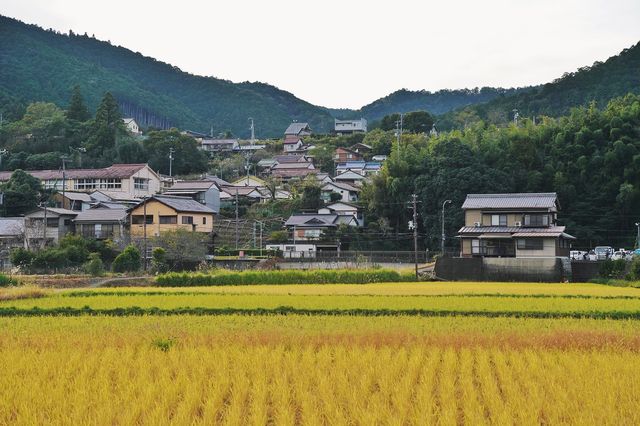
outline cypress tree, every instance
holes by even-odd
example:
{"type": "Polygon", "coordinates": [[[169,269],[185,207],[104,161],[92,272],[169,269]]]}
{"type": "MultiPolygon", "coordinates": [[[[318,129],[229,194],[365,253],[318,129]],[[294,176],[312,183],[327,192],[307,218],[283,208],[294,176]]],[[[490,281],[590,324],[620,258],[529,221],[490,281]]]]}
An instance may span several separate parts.
{"type": "Polygon", "coordinates": [[[85,122],[90,118],[90,114],[88,109],[85,104],[81,93],[79,85],[75,85],[73,89],[67,112],[67,118],[71,120],[75,120],[81,122],[85,122]]]}

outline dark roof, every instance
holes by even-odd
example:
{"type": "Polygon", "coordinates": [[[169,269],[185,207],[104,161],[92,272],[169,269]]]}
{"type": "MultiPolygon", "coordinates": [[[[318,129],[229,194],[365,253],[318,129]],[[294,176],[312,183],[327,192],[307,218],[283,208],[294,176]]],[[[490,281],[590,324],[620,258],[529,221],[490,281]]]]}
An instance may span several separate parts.
{"type": "Polygon", "coordinates": [[[24,224],[24,217],[4,217],[0,219],[0,237],[14,237],[22,235],[25,229],[24,224]]]}
{"type": "Polygon", "coordinates": [[[338,221],[339,215],[335,214],[317,214],[295,214],[291,215],[285,223],[285,226],[294,226],[317,227],[333,227],[337,226],[336,222],[338,221]]]}
{"type": "MultiPolygon", "coordinates": [[[[165,195],[154,195],[145,201],[150,201],[154,200],[166,205],[167,206],[172,208],[178,212],[208,213],[212,214],[216,213],[212,209],[188,197],[165,195]]],[[[133,209],[144,204],[144,201],[133,207],[133,209]]]]}
{"type": "Polygon", "coordinates": [[[272,170],[293,169],[315,169],[313,163],[307,162],[293,162],[291,163],[279,163],[274,166],[273,166],[272,170]]]}
{"type": "Polygon", "coordinates": [[[286,135],[284,140],[284,144],[296,144],[300,142],[302,142],[301,138],[295,135],[286,135]]]}
{"type": "Polygon", "coordinates": [[[285,131],[285,135],[298,135],[303,131],[310,131],[310,129],[308,123],[303,123],[293,122],[295,123],[291,123],[285,131]]]}
{"type": "Polygon", "coordinates": [[[299,162],[304,163],[308,162],[307,158],[303,155],[278,155],[273,159],[278,163],[295,163],[299,162]]]}
{"type": "Polygon", "coordinates": [[[74,220],[76,222],[119,222],[124,221],[127,216],[126,210],[122,209],[100,208],[92,208],[79,213],[74,220]]]}
{"type": "Polygon", "coordinates": [[[491,226],[464,226],[457,233],[462,234],[507,234],[505,233],[514,234],[513,237],[549,236],[557,236],[563,233],[566,227],[562,226],[554,226],[534,228],[524,227],[491,226]]]}
{"type": "Polygon", "coordinates": [[[195,190],[196,191],[205,191],[213,186],[217,186],[217,183],[213,180],[200,180],[196,181],[178,181],[174,183],[171,187],[167,189],[166,193],[168,196],[170,192],[185,191],[195,190]]]}
{"type": "Polygon", "coordinates": [[[362,190],[361,189],[347,183],[343,182],[326,182],[322,187],[323,190],[326,186],[333,186],[338,188],[341,189],[353,192],[359,192],[362,190]]]}
{"type": "Polygon", "coordinates": [[[462,206],[462,209],[480,209],[484,208],[491,209],[506,209],[531,208],[550,209],[555,210],[557,201],[557,193],[505,193],[503,194],[468,194],[466,199],[462,206]]]}
{"type": "MultiPolygon", "coordinates": [[[[128,178],[132,176],[141,169],[147,166],[146,164],[116,164],[102,169],[69,169],[65,171],[65,175],[66,179],[95,178],[128,178]]],[[[25,172],[41,180],[62,180],[62,170],[33,170],[25,172]]],[[[10,177],[12,172],[0,172],[0,181],[7,181],[10,177]]]]}
{"type": "MultiPolygon", "coordinates": [[[[59,208],[51,208],[47,207],[47,216],[53,217],[56,216],[61,216],[65,215],[72,216],[76,216],[80,212],[67,209],[59,208]]],[[[44,217],[44,208],[38,207],[37,209],[30,212],[25,215],[31,217],[44,217]]]]}
{"type": "Polygon", "coordinates": [[[205,139],[201,141],[202,145],[234,145],[238,143],[238,139],[205,139]]]}

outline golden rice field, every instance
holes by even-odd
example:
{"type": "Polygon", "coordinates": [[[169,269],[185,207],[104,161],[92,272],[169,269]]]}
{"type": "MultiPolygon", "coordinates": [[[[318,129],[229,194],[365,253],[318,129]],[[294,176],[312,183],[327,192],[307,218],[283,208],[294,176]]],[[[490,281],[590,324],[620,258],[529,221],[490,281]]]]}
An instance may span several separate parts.
{"type": "Polygon", "coordinates": [[[640,320],[606,318],[607,313],[639,311],[640,290],[592,285],[441,283],[403,284],[212,287],[171,289],[142,288],[48,291],[37,291],[0,290],[0,412],[0,424],[152,424],[361,425],[488,424],[640,424],[640,320]],[[168,308],[164,315],[138,315],[20,316],[5,308],[105,307],[137,305],[168,308]],[[317,313],[278,315],[248,311],[243,315],[171,315],[171,307],[267,307],[285,304],[308,308],[335,309],[331,316],[317,313]],[[549,310],[568,314],[590,310],[604,314],[603,318],[526,318],[528,310],[549,310]],[[437,318],[402,313],[406,306],[448,310],[453,313],[437,318]],[[338,312],[344,308],[386,308],[386,316],[345,315],[338,312]],[[497,309],[505,315],[493,317],[455,315],[455,310],[497,309]]]}

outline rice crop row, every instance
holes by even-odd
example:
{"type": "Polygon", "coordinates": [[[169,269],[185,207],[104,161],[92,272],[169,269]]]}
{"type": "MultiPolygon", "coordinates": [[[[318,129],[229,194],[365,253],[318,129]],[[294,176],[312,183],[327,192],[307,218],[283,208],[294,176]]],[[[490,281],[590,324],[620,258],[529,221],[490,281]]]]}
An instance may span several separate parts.
{"type": "Polygon", "coordinates": [[[6,310],[10,308],[27,309],[37,308],[46,310],[62,308],[100,310],[111,310],[137,307],[147,311],[153,308],[167,311],[181,309],[198,309],[215,311],[227,309],[246,310],[272,310],[285,307],[295,311],[358,312],[389,312],[418,311],[456,313],[471,313],[480,312],[495,313],[514,312],[550,314],[592,313],[599,316],[605,316],[610,313],[622,312],[640,316],[640,299],[576,298],[536,298],[477,296],[472,297],[463,295],[445,296],[379,296],[319,295],[315,296],[301,295],[219,294],[215,293],[201,294],[146,295],[142,294],[126,295],[97,295],[93,297],[64,297],[64,293],[56,293],[52,296],[35,299],[15,300],[0,302],[0,308],[6,310]]]}
{"type": "Polygon", "coordinates": [[[363,284],[381,282],[392,282],[411,281],[415,280],[413,274],[381,269],[373,269],[371,270],[286,270],[264,271],[218,271],[207,273],[170,273],[159,275],[156,279],[156,284],[160,286],[178,287],[191,286],[251,285],[276,284],[319,284],[342,283],[363,284]]]}
{"type": "MultiPolygon", "coordinates": [[[[419,339],[397,342],[385,340],[394,330],[403,328],[399,319],[369,319],[373,326],[355,318],[337,322],[331,319],[293,317],[277,321],[266,318],[224,317],[209,319],[186,317],[179,320],[167,318],[106,318],[0,319],[3,331],[0,335],[0,424],[355,424],[639,424],[640,389],[639,350],[622,347],[584,348],[559,348],[554,346],[502,347],[470,343],[433,345],[419,339]],[[274,338],[268,330],[282,329],[318,341],[274,338]],[[369,340],[359,344],[335,338],[343,328],[369,340]],[[299,331],[298,324],[307,324],[308,329],[299,331]],[[265,339],[242,338],[253,334],[265,339]],[[359,330],[360,322],[367,331],[359,330]]],[[[415,329],[410,335],[446,340],[449,334],[466,336],[477,324],[463,319],[464,326],[450,319],[407,319],[415,329]]],[[[548,327],[588,329],[591,320],[535,320],[527,336],[545,335],[548,327]]],[[[481,320],[488,338],[501,330],[515,330],[529,320],[481,320]]],[[[626,329],[632,336],[638,336],[638,326],[600,321],[598,328],[626,329]]]]}

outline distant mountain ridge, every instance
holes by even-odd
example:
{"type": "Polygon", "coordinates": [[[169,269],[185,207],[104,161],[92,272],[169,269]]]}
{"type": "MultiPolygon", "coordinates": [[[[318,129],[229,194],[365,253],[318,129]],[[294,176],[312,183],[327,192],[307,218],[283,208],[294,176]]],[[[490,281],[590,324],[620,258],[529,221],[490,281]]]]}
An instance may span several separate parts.
{"type": "Polygon", "coordinates": [[[557,115],[567,112],[571,107],[595,100],[601,104],[616,96],[638,91],[640,84],[640,48],[636,45],[602,63],[580,69],[542,86],[513,89],[492,88],[428,91],[399,90],[358,109],[332,109],[314,105],[272,85],[256,82],[235,83],[217,78],[197,76],[182,71],[177,67],[85,35],[58,33],[0,15],[0,110],[8,120],[16,113],[16,104],[38,101],[48,101],[66,107],[72,86],[78,84],[90,108],[95,110],[104,92],[111,91],[126,111],[137,116],[143,123],[156,127],[174,126],[206,133],[230,131],[241,138],[249,135],[249,116],[255,121],[257,137],[280,137],[290,121],[308,122],[315,132],[332,131],[334,118],[366,118],[372,122],[392,113],[426,110],[435,115],[442,115],[437,122],[444,128],[456,126],[455,117],[460,109],[492,122],[506,122],[515,107],[524,115],[535,114],[557,115]]]}

